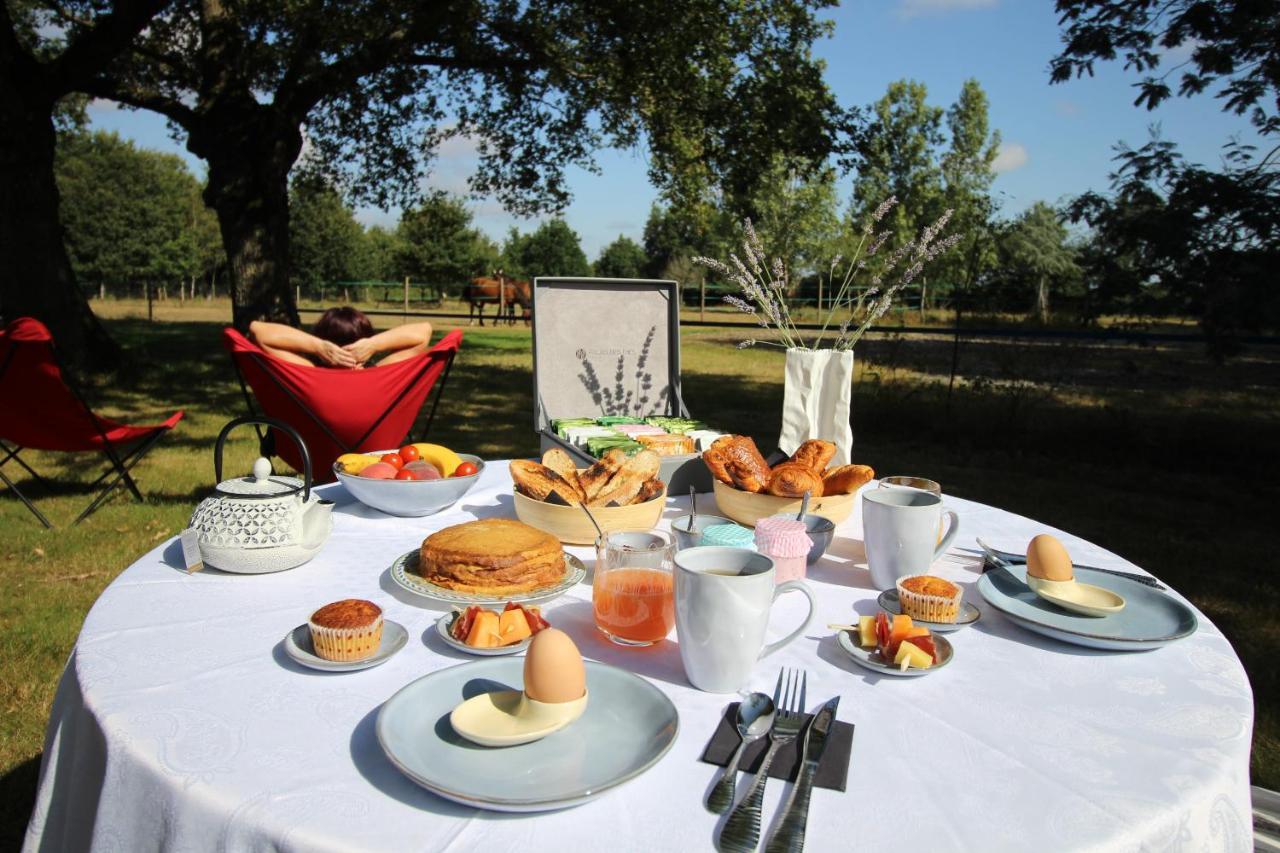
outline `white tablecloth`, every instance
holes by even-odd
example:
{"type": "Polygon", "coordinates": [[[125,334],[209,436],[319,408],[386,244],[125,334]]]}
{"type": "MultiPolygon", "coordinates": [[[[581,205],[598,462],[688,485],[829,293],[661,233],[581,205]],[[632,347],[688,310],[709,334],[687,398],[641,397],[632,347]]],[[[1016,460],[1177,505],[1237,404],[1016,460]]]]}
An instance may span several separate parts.
{"type": "MultiPolygon", "coordinates": [[[[500,851],[709,850],[719,821],[700,804],[716,771],[697,760],[729,698],[698,692],[685,681],[674,638],[647,650],[614,647],[593,630],[586,584],[545,606],[549,620],[573,635],[585,656],[636,671],[668,693],[680,712],[680,735],[670,751],[650,772],[582,807],[532,816],[476,811],[437,798],[403,778],[381,753],[373,731],[380,704],[405,684],[431,671],[469,661],[432,635],[439,613],[393,585],[386,568],[431,531],[479,516],[513,513],[506,465],[494,463],[471,493],[445,515],[393,520],[352,502],[339,486],[327,490],[338,502],[332,539],[311,563],[290,572],[261,576],[182,572],[176,542],[147,553],[106,589],[86,619],[51,712],[38,799],[25,841],[27,850],[471,850],[500,851]],[[369,597],[410,631],[409,645],[382,667],[346,674],[318,673],[295,665],[282,653],[281,639],[319,605],[345,597],[369,597]]],[[[955,660],[948,668],[918,679],[879,678],[847,660],[824,625],[874,611],[857,513],[842,526],[829,556],[809,571],[821,607],[809,634],[756,667],[750,687],[771,693],[779,666],[807,668],[811,706],[838,692],[840,718],[856,724],[848,792],[815,791],[808,834],[809,850],[1250,850],[1248,762],[1252,719],[1251,687],[1230,645],[1203,615],[1196,635],[1148,653],[1106,653],[1068,646],[1025,632],[982,603],[975,589],[977,560],[948,555],[933,570],[960,583],[983,611],[980,623],[953,636],[955,660]]],[[[1055,531],[1080,563],[1135,569],[1097,546],[1027,519],[971,502],[949,499],[962,518],[958,545],[982,538],[1014,548],[1039,531],[1055,531]]],[[[803,597],[782,597],[770,631],[780,636],[802,617],[803,597]]],[[[775,779],[766,789],[766,828],[788,786],[775,779]]],[[[685,499],[670,501],[663,523],[684,512],[685,499]]],[[[591,564],[589,549],[572,549],[591,564]]]]}

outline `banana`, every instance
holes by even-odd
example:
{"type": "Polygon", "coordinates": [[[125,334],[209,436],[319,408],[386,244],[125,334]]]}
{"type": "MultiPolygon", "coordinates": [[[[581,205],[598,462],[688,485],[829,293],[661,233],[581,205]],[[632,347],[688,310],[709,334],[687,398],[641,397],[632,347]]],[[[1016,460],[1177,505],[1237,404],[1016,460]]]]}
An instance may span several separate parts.
{"type": "Polygon", "coordinates": [[[420,458],[437,468],[443,477],[450,477],[463,461],[458,455],[451,450],[440,445],[427,443],[416,443],[412,445],[419,451],[420,458]]]}
{"type": "Polygon", "coordinates": [[[367,454],[351,453],[340,455],[336,461],[341,464],[344,472],[350,474],[359,474],[363,469],[372,464],[379,461],[379,457],[367,454]]]}

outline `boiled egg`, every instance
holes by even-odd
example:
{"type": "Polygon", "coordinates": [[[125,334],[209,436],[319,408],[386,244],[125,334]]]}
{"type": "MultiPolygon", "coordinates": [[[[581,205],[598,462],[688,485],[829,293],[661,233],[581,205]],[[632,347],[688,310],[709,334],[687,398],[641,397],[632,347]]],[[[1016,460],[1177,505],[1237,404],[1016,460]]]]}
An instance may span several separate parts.
{"type": "Polygon", "coordinates": [[[571,638],[560,629],[546,628],[534,635],[527,650],[524,668],[524,691],[530,699],[547,704],[570,702],[582,698],[586,689],[585,668],[581,654],[571,638]]]}
{"type": "Polygon", "coordinates": [[[1028,575],[1044,580],[1059,582],[1073,581],[1074,577],[1072,561],[1066,549],[1059,540],[1048,534],[1041,534],[1034,537],[1029,543],[1026,554],[1028,575]]]}

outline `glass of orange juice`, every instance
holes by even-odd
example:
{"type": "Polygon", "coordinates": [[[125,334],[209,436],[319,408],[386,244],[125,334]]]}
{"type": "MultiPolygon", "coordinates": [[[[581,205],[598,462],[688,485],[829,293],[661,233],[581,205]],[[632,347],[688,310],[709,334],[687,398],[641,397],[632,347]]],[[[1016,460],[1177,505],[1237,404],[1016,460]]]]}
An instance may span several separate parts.
{"type": "Polygon", "coordinates": [[[676,544],[668,531],[651,530],[647,531],[613,531],[597,540],[597,559],[594,572],[592,601],[595,623],[599,630],[615,643],[631,646],[647,646],[664,639],[673,628],[675,620],[672,571],[676,544]]]}

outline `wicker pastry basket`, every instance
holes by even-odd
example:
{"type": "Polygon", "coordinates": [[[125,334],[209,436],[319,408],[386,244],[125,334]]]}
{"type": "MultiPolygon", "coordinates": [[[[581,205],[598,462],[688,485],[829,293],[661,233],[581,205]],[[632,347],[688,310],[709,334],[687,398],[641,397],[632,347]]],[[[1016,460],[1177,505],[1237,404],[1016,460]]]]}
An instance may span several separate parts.
{"type": "MultiPolygon", "coordinates": [[[[754,527],[759,519],[782,513],[799,514],[802,502],[801,498],[789,498],[759,493],[753,493],[740,490],[715,480],[713,484],[715,500],[721,514],[745,526],[754,527]]],[[[837,524],[847,519],[852,512],[861,489],[853,493],[811,498],[808,512],[828,519],[837,524]]]]}
{"type": "MultiPolygon", "coordinates": [[[[590,545],[595,543],[597,534],[588,517],[579,506],[568,506],[537,501],[515,490],[514,501],[517,518],[522,522],[556,536],[563,544],[590,545]]],[[[590,507],[591,513],[604,531],[648,529],[655,527],[664,509],[667,491],[665,486],[660,494],[645,503],[618,507],[590,507]]]]}

